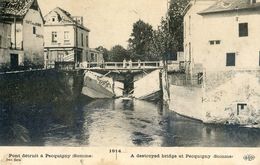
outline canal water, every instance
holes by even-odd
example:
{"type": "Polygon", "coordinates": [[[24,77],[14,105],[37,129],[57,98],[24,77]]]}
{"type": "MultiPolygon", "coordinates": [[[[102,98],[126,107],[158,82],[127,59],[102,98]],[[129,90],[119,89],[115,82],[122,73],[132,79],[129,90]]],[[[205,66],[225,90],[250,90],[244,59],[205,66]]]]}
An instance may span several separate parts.
{"type": "Polygon", "coordinates": [[[33,105],[18,103],[1,104],[0,119],[0,145],[3,146],[94,146],[139,146],[148,147],[152,146],[173,147],[183,146],[186,147],[260,147],[260,130],[226,126],[206,125],[199,122],[176,115],[174,112],[170,111],[159,103],[154,103],[138,100],[104,99],[90,101],[88,100],[80,99],[80,101],[68,102],[60,102],[56,104],[46,103],[33,105]]]}

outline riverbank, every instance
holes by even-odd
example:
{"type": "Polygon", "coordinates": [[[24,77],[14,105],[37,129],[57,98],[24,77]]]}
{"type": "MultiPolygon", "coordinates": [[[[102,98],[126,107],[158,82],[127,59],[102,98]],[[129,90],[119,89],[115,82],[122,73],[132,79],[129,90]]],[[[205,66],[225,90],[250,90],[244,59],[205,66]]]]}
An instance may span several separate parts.
{"type": "Polygon", "coordinates": [[[33,70],[29,71],[24,71],[1,74],[0,77],[0,123],[1,130],[0,131],[0,139],[5,139],[5,141],[1,141],[1,145],[9,144],[18,145],[23,145],[29,143],[33,144],[34,138],[37,138],[45,133],[49,131],[50,127],[57,125],[53,123],[59,123],[59,128],[63,128],[65,124],[67,126],[72,126],[76,124],[75,117],[77,116],[81,116],[81,114],[78,110],[81,105],[79,100],[82,84],[82,77],[81,73],[59,71],[55,70],[33,70]],[[33,135],[29,133],[33,131],[33,135]]]}

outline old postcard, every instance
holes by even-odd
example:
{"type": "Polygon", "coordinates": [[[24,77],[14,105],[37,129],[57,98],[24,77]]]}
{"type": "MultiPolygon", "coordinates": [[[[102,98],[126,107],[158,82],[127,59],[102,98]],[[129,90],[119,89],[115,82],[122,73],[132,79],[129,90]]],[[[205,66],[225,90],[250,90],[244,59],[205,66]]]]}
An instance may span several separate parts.
{"type": "Polygon", "coordinates": [[[128,165],[137,164],[200,164],[256,165],[260,164],[260,28],[260,0],[108,0],[0,0],[0,165],[33,164],[128,165]]]}

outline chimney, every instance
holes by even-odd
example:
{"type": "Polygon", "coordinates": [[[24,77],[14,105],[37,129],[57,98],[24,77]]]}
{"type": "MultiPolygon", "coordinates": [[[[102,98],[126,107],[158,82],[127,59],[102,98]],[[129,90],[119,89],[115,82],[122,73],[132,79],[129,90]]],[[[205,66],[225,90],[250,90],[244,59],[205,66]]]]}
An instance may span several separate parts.
{"type": "Polygon", "coordinates": [[[77,22],[78,24],[83,25],[83,17],[81,16],[73,16],[73,20],[77,22]]]}

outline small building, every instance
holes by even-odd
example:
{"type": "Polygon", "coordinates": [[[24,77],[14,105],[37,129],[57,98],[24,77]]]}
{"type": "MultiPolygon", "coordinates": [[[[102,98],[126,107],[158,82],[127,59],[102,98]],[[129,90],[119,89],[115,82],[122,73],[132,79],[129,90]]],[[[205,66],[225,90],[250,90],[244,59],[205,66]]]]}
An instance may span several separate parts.
{"type": "Polygon", "coordinates": [[[44,50],[43,43],[44,43],[43,34],[43,18],[37,0],[2,0],[0,3],[0,54],[0,68],[9,68],[16,69],[19,67],[41,68],[44,64],[44,58],[43,54],[44,50]]]}
{"type": "Polygon", "coordinates": [[[89,53],[88,60],[87,61],[96,63],[100,63],[104,62],[103,53],[102,52],[95,49],[89,49],[89,53]]]}
{"type": "Polygon", "coordinates": [[[89,34],[90,30],[84,26],[83,21],[83,17],[79,16],[73,16],[68,12],[58,7],[51,11],[44,17],[45,21],[45,41],[44,50],[46,62],[47,67],[51,67],[54,66],[55,62],[64,62],[62,61],[80,63],[88,60],[89,48],[89,34]]]}

